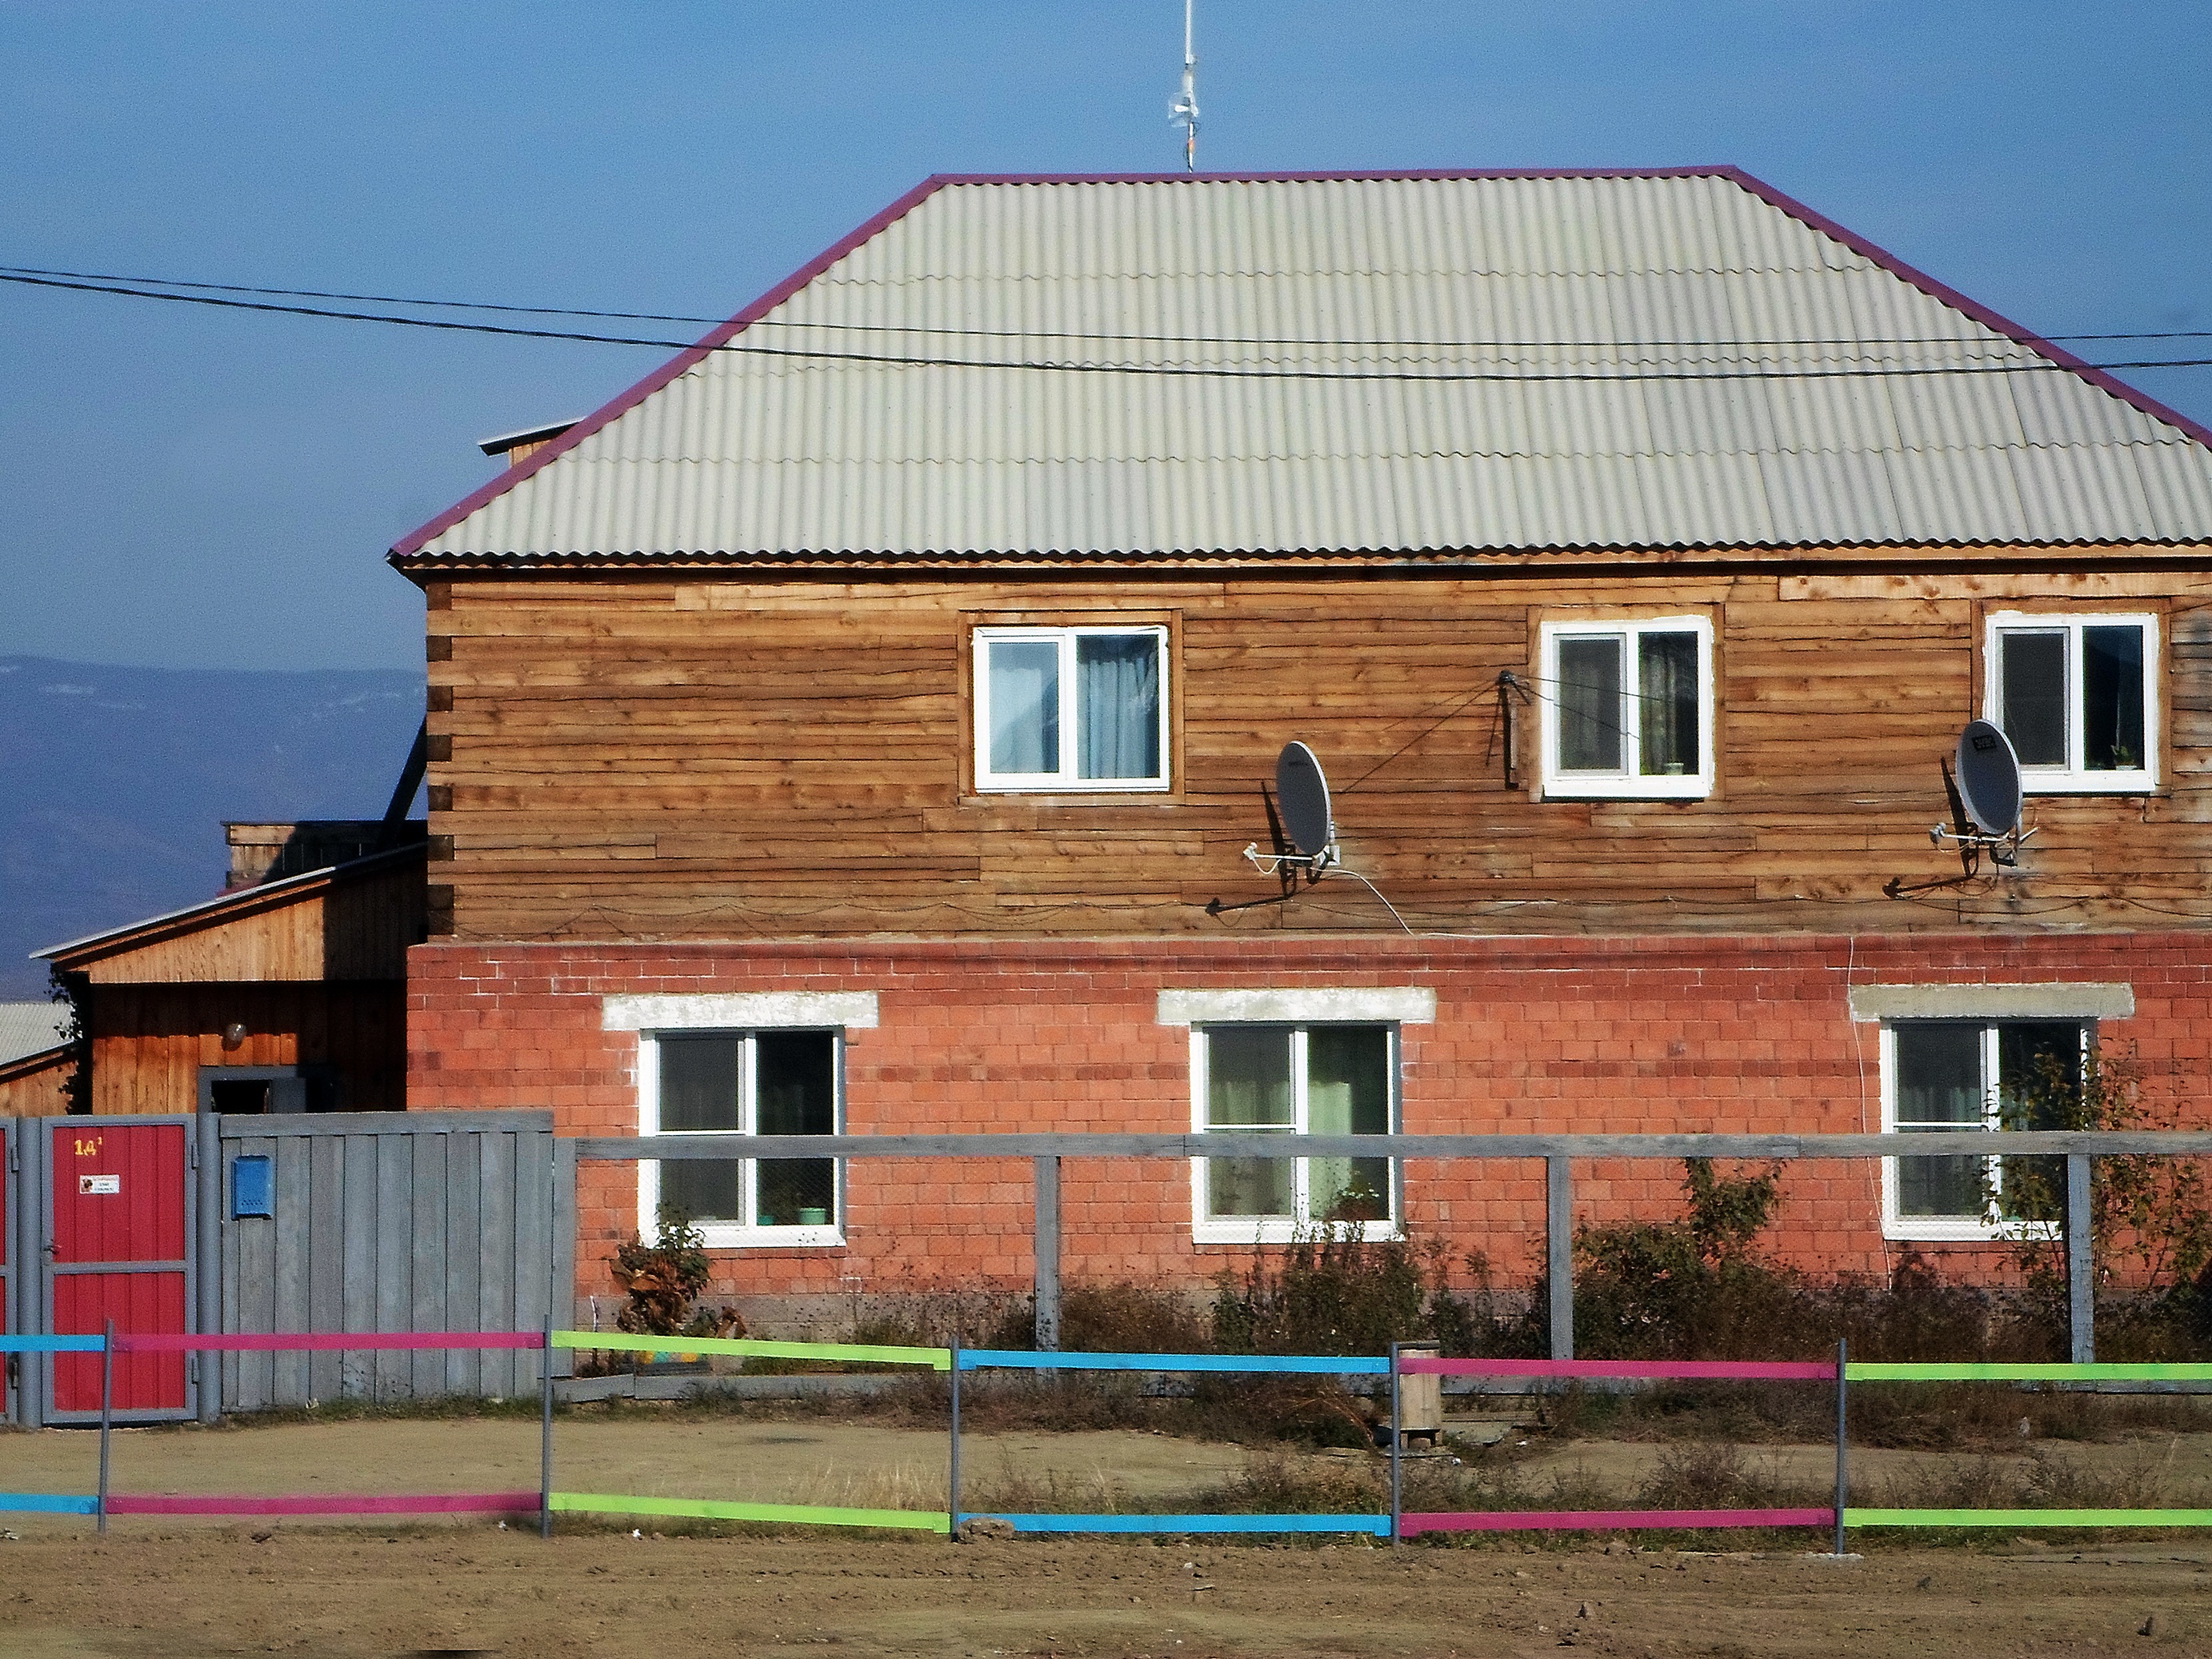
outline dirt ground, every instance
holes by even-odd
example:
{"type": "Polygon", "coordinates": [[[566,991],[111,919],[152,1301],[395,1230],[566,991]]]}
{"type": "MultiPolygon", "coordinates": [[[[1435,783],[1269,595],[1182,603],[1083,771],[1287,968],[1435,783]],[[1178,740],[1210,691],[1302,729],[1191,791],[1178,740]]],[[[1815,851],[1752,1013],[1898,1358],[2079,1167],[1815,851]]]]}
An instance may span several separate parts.
{"type": "Polygon", "coordinates": [[[1412,1546],[1244,1546],[1041,1539],[982,1543],[856,1535],[723,1538],[499,1534],[312,1530],[260,1534],[227,1528],[0,1541],[0,1651],[24,1659],[276,1654],[360,1656],[483,1652],[513,1656],[840,1655],[1356,1656],[1522,1656],[1577,1646],[1609,1656],[1929,1659],[1929,1656],[2201,1654],[2212,1646],[2212,1553],[2156,1547],[2082,1555],[2047,1551],[1879,1553],[1854,1565],[1796,1558],[1447,1550],[1412,1546]]]}
{"type": "MultiPolygon", "coordinates": [[[[1525,1655],[1576,1646],[1617,1656],[1944,1656],[2212,1653],[2212,1542],[2196,1534],[2085,1547],[2024,1538],[1990,1549],[1906,1550],[1869,1534],[1864,1561],[1838,1564],[1786,1550],[1710,1555],[1591,1539],[1466,1547],[1441,1543],[1037,1537],[955,1543],[939,1536],[823,1530],[695,1535],[681,1524],[564,1519],[555,1540],[474,1519],[429,1525],[115,1517],[104,1540],[82,1517],[0,1517],[0,1655],[39,1659],[276,1653],[357,1656],[471,1652],[549,1656],[841,1653],[854,1655],[1347,1656],[1525,1655]]],[[[945,1498],[945,1437],[937,1432],[808,1419],[671,1417],[561,1423],[556,1484],[568,1489],[939,1509],[945,1498]]],[[[524,1419],[406,1419],[118,1432],[113,1445],[116,1491],[231,1492],[527,1489],[537,1484],[537,1424],[524,1419]]],[[[967,1491],[1047,1491],[1065,1508],[1091,1498],[1161,1506],[1240,1473],[1258,1453],[1152,1432],[978,1434],[963,1439],[967,1491]]],[[[88,1432],[0,1434],[0,1490],[88,1491],[98,1444],[88,1432]]],[[[1523,1463],[1632,1489],[1661,1447],[1583,1441],[1530,1450],[1523,1463]]],[[[2212,1470],[2212,1435],[2082,1449],[2112,1458],[2155,1455],[2179,1476],[2212,1470]]],[[[1827,1468],[1824,1447],[1756,1449],[1809,1481],[1827,1468]]]]}

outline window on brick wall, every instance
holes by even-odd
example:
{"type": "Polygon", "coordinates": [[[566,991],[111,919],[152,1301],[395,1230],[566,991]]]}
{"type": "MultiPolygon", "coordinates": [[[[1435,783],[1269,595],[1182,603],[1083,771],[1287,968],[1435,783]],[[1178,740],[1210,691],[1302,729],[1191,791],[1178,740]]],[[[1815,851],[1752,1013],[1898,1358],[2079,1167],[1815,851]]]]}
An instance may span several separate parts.
{"type": "Polygon", "coordinates": [[[982,790],[1105,791],[1157,790],[1168,787],[1167,629],[1158,626],[1054,628],[984,628],[975,633],[976,784],[982,790]]]}
{"type": "MultiPolygon", "coordinates": [[[[2070,1020],[1898,1020],[1882,1028],[1883,1129],[1901,1133],[1995,1130],[2006,1115],[2007,1101],[2025,1098],[2050,1064],[2077,1074],[2094,1032],[2094,1022],[2070,1020]]],[[[2003,1200],[2006,1166],[2019,1161],[1993,1157],[1944,1157],[1884,1159],[1883,1189],[1885,1232],[1891,1238],[1921,1241],[1975,1240],[2001,1237],[2006,1227],[2003,1200]]]]}
{"type": "MultiPolygon", "coordinates": [[[[1195,1127],[1204,1133],[1378,1135],[1390,1133],[1397,1117],[1395,1029],[1380,1024],[1216,1024],[1193,1029],[1195,1127]]],[[[1397,1170],[1387,1158],[1337,1157],[1314,1158],[1213,1158],[1194,1160],[1195,1233],[1200,1243],[1274,1243],[1325,1224],[1353,1228],[1361,1237],[1391,1237],[1399,1212],[1397,1170]]]]}
{"type": "MultiPolygon", "coordinates": [[[[666,1033],[647,1036],[641,1045],[641,1133],[832,1135],[842,1123],[841,1042],[833,1030],[779,1030],[742,1033],[666,1033]]],[[[679,1210],[699,1227],[708,1246],[842,1243],[842,1183],[839,1163],[830,1158],[732,1159],[647,1160],[640,1164],[641,1232],[653,1237],[663,1204],[679,1210]]]]}

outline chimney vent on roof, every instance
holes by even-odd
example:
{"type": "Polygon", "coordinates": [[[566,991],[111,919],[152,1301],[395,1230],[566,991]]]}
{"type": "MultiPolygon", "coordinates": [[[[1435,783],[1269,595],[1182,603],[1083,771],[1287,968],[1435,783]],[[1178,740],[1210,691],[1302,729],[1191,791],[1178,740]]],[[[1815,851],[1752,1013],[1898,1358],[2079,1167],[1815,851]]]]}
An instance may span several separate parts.
{"type": "Polygon", "coordinates": [[[479,448],[489,456],[505,456],[510,467],[520,464],[539,448],[558,439],[579,422],[580,417],[525,428],[479,441],[479,448]]]}

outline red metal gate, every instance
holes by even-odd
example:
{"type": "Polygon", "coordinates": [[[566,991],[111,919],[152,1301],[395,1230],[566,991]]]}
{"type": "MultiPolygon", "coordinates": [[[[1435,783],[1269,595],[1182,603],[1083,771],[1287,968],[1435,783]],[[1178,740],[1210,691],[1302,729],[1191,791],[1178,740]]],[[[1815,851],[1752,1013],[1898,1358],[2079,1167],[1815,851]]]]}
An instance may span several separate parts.
{"type": "MultiPolygon", "coordinates": [[[[112,1318],[118,1332],[182,1334],[192,1328],[194,1193],[191,1119],[82,1116],[45,1121],[46,1167],[43,1277],[47,1333],[97,1335],[112,1318]]],[[[130,1353],[113,1360],[113,1410],[118,1418],[140,1421],[181,1419],[195,1406],[185,1355],[130,1353]]],[[[62,1422],[97,1417],[102,1402],[100,1355],[53,1355],[45,1419],[62,1422]]]]}

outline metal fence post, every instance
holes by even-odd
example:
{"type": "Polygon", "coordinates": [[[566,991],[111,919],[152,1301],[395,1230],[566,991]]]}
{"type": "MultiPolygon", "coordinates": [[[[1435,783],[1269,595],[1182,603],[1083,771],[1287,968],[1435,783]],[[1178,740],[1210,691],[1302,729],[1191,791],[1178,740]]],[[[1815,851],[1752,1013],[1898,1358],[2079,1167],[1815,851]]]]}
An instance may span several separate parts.
{"type": "Polygon", "coordinates": [[[1057,1351],[1060,1345],[1061,1307],[1060,1249],[1060,1159],[1058,1156],[1038,1156],[1033,1160],[1035,1174],[1035,1204],[1033,1250],[1034,1273],[1034,1340],[1039,1352],[1057,1351]]]}
{"type": "Polygon", "coordinates": [[[1574,1357],[1574,1315],[1572,1235],[1572,1178],[1570,1158],[1553,1154],[1547,1158],[1547,1273],[1552,1358],[1567,1361],[1574,1357]]]}
{"type": "MultiPolygon", "coordinates": [[[[222,1241],[227,1216],[225,1170],[222,1159],[220,1114],[203,1112],[195,1123],[198,1191],[195,1218],[196,1237],[192,1243],[197,1270],[197,1327],[201,1334],[221,1334],[224,1328],[222,1278],[222,1241]]],[[[197,1418],[204,1426],[216,1424],[222,1415],[223,1356],[217,1351],[191,1356],[191,1363],[197,1366],[197,1418]]]]}
{"type": "Polygon", "coordinates": [[[101,1352],[102,1382],[100,1436],[96,1531],[104,1535],[107,1528],[110,1478],[110,1443],[112,1422],[114,1339],[114,1320],[111,1317],[106,1322],[105,1338],[101,1352]]]}
{"type": "Polygon", "coordinates": [[[1394,1340],[1389,1350],[1389,1464],[1390,1504],[1389,1537],[1394,1547],[1401,1542],[1401,1409],[1400,1356],[1401,1344],[1394,1340]]]}
{"type": "Polygon", "coordinates": [[[1847,1466],[1847,1376],[1848,1350],[1847,1339],[1839,1339],[1837,1348],[1836,1366],[1836,1431],[1833,1551],[1838,1558],[1844,1554],[1847,1466]]]}
{"type": "Polygon", "coordinates": [[[540,1538],[550,1540],[552,1526],[550,1504],[553,1489],[553,1425],[554,1389],[552,1359],[553,1321],[550,1302],[544,1325],[544,1345],[541,1359],[541,1432],[540,1538]]]}
{"type": "Polygon", "coordinates": [[[2095,1296],[2092,1201],[2092,1158],[2085,1153],[2069,1153],[2067,1157],[2067,1213],[2066,1231],[2071,1363],[2077,1364],[2094,1364],[2094,1310],[2095,1296]]]}
{"type": "Polygon", "coordinates": [[[961,1441],[960,1421],[961,1386],[961,1343],[956,1334],[950,1346],[950,1448],[948,1474],[948,1534],[957,1540],[960,1528],[961,1475],[961,1441]]]}

